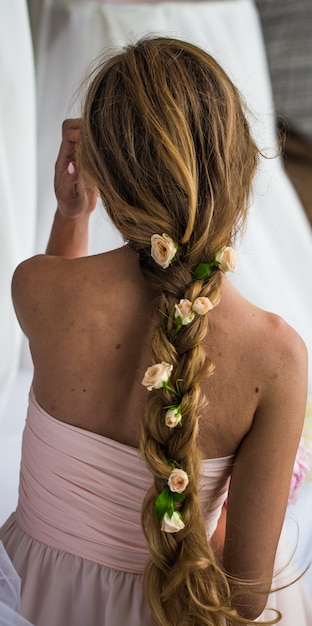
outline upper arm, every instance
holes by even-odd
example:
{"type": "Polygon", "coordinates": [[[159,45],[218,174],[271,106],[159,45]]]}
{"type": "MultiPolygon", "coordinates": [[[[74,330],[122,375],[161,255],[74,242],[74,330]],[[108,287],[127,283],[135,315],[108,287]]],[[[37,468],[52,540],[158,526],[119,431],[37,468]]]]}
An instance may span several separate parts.
{"type": "MultiPolygon", "coordinates": [[[[278,318],[274,318],[273,328],[267,337],[268,345],[264,353],[266,357],[264,386],[256,413],[251,427],[241,444],[235,460],[229,493],[227,516],[227,524],[223,558],[225,570],[241,579],[265,582],[261,587],[269,591],[276,550],[287,505],[291,475],[302,429],[307,397],[307,351],[303,342],[293,329],[278,318]]],[[[260,613],[265,603],[266,595],[258,599],[260,613]]]]}

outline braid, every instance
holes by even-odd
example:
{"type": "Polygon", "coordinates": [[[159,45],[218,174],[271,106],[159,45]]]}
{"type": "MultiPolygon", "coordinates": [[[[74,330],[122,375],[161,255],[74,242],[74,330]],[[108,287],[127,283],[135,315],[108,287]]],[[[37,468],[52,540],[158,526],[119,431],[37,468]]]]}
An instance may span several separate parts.
{"type": "Polygon", "coordinates": [[[154,478],[153,485],[146,495],[142,508],[142,526],[149,547],[150,559],[144,575],[144,590],[157,623],[162,626],[220,626],[250,623],[231,609],[232,599],[227,577],[216,561],[206,533],[199,495],[201,456],[197,445],[199,422],[206,401],[200,382],[214,372],[214,365],[202,346],[209,326],[209,315],[196,315],[193,321],[178,330],[174,311],[182,298],[194,303],[197,298],[208,298],[213,305],[220,299],[221,275],[214,261],[219,250],[229,245],[246,216],[246,206],[259,154],[250,134],[238,92],[221,68],[209,55],[190,44],[170,39],[160,38],[140,41],[101,66],[89,87],[84,108],[81,141],[81,160],[85,171],[96,185],[108,214],[131,248],[138,253],[142,270],[148,285],[157,295],[157,321],[151,345],[152,362],[171,369],[170,383],[149,394],[141,426],[140,451],[154,478]],[[174,467],[185,473],[185,489],[174,500],[175,512],[183,519],[178,532],[164,532],[155,510],[171,476],[174,467]],[[178,245],[172,264],[160,267],[151,256],[151,237],[163,234],[178,245]],[[164,412],[173,405],[182,413],[182,425],[168,429],[164,412]],[[207,278],[194,277],[194,272],[201,262],[213,267],[207,278]]]}
{"type": "Polygon", "coordinates": [[[230,604],[230,593],[225,575],[218,566],[207,538],[201,510],[199,495],[199,480],[201,457],[197,446],[198,424],[199,418],[206,401],[200,385],[202,379],[212,374],[214,367],[201,346],[207,331],[208,316],[199,316],[171,341],[173,330],[174,306],[182,291],[191,302],[200,296],[205,296],[217,302],[220,288],[220,272],[215,272],[208,283],[190,280],[183,287],[174,280],[169,293],[164,291],[159,298],[159,322],[152,341],[152,355],[155,363],[166,361],[173,364],[172,384],[178,382],[182,396],[181,411],[183,418],[183,426],[172,431],[164,424],[164,409],[171,402],[170,393],[165,389],[154,391],[147,403],[141,431],[141,453],[154,476],[154,487],[147,493],[142,510],[142,524],[149,547],[151,559],[145,571],[144,588],[158,623],[167,626],[175,624],[203,624],[224,625],[224,618],[236,615],[227,608],[230,604]],[[181,509],[185,526],[178,534],[169,534],[161,531],[159,521],[155,515],[155,501],[168,479],[171,469],[167,459],[172,459],[187,472],[189,479],[181,509]]]}

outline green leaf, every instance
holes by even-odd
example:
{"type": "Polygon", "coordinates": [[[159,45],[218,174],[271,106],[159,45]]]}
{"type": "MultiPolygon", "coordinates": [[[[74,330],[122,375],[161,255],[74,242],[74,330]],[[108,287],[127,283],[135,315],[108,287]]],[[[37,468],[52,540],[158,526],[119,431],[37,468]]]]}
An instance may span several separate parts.
{"type": "Polygon", "coordinates": [[[168,385],[168,381],[163,381],[162,383],[162,387],[172,392],[173,391],[175,391],[171,389],[170,385],[168,385]]]}
{"type": "Polygon", "coordinates": [[[170,498],[169,509],[167,511],[169,515],[170,519],[171,518],[175,510],[174,503],[173,495],[170,491],[170,498]]]}
{"type": "Polygon", "coordinates": [[[178,316],[175,318],[177,327],[177,332],[181,329],[183,324],[182,323],[182,318],[179,316],[178,316]]]}
{"type": "Polygon", "coordinates": [[[174,502],[182,502],[185,498],[184,494],[183,493],[179,493],[175,492],[171,495],[173,495],[173,498],[174,502]]]}
{"type": "MultiPolygon", "coordinates": [[[[176,382],[176,394],[175,394],[180,401],[182,398],[182,396],[179,385],[179,382],[183,382],[183,379],[177,379],[176,382]]],[[[180,402],[179,407],[180,409],[181,404],[180,402]]]]}
{"type": "Polygon", "coordinates": [[[207,278],[211,275],[212,267],[217,267],[221,264],[219,262],[214,260],[210,263],[200,263],[195,269],[193,273],[193,275],[197,280],[201,280],[207,278]]]}
{"type": "Polygon", "coordinates": [[[183,325],[182,322],[182,318],[179,316],[175,318],[176,328],[173,333],[171,339],[172,343],[176,337],[178,333],[181,329],[183,325]]]}
{"type": "Polygon", "coordinates": [[[200,263],[195,269],[193,273],[195,279],[199,280],[204,279],[209,277],[211,273],[211,264],[200,263]]]}
{"type": "Polygon", "coordinates": [[[167,511],[168,513],[171,508],[171,503],[173,503],[172,496],[172,495],[168,486],[166,486],[162,491],[157,498],[155,502],[155,510],[156,514],[159,518],[163,518],[163,517],[167,511]]]}

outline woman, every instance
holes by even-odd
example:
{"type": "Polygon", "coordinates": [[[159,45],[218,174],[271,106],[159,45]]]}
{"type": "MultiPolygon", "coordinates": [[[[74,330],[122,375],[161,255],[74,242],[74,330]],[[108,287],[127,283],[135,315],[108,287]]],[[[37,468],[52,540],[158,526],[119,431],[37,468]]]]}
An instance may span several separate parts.
{"type": "Polygon", "coordinates": [[[98,67],[87,93],[82,120],[69,120],[63,124],[63,139],[55,171],[55,187],[58,205],[46,255],[35,257],[18,266],[13,279],[13,298],[18,319],[29,340],[34,364],[34,376],[24,437],[18,510],[2,528],[0,536],[23,582],[21,612],[37,626],[119,625],[230,624],[250,623],[262,613],[272,582],[274,559],[285,512],[293,465],[302,429],[307,393],[307,356],[303,341],[284,321],[248,303],[227,280],[225,272],[235,268],[235,256],[231,244],[244,221],[258,154],[243,113],[239,94],[217,62],[191,44],[160,38],[142,41],[98,67]],[[113,252],[86,257],[88,220],[98,195],[126,244],[113,252]],[[228,491],[226,534],[220,560],[215,557],[211,541],[228,491]]]}

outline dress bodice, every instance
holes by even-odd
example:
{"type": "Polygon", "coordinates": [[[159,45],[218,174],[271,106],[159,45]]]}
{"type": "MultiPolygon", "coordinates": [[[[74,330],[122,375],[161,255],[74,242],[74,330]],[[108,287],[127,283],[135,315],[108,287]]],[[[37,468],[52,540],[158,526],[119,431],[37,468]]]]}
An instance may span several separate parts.
{"type": "MultiPolygon", "coordinates": [[[[21,528],[32,537],[50,546],[122,571],[143,572],[148,556],[148,552],[140,521],[142,501],[146,492],[152,483],[152,477],[140,456],[137,449],[60,421],[51,416],[39,406],[31,388],[29,399],[29,405],[23,439],[19,498],[16,519],[21,528]]],[[[227,493],[232,457],[203,460],[200,486],[202,503],[205,511],[208,536],[214,532],[227,493]]]]}

